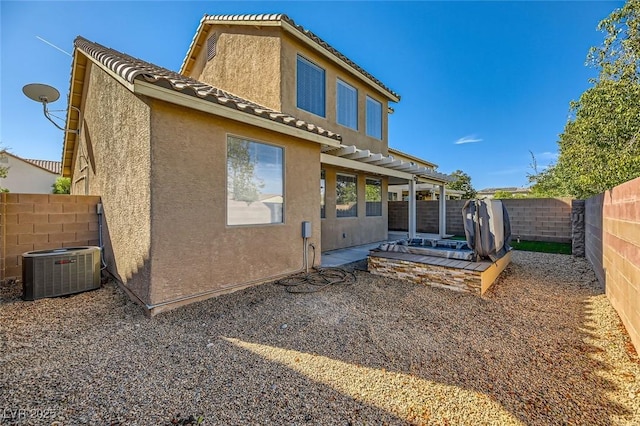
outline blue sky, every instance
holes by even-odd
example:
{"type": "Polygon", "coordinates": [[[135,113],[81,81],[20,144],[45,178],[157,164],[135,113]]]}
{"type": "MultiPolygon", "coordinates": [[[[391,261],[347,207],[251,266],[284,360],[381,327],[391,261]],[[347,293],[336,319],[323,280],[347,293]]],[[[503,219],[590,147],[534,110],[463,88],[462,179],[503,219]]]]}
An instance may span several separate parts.
{"type": "Polygon", "coordinates": [[[598,22],[625,2],[620,1],[596,2],[302,2],[151,2],[44,2],[0,1],[1,74],[0,85],[0,142],[13,153],[28,158],[60,160],[63,136],[42,115],[40,105],[24,97],[21,89],[26,83],[39,82],[58,87],[62,96],[50,109],[65,109],[72,59],[58,49],[71,53],[77,35],[175,71],[179,69],[200,20],[204,14],[285,13],[363,67],[402,97],[389,119],[389,145],[438,164],[441,172],[449,173],[459,168],[471,175],[474,188],[526,185],[532,150],[541,168],[553,160],[557,152],[557,140],[568,118],[569,104],[591,85],[587,80],[597,74],[596,70],[584,65],[589,47],[601,44],[604,36],[595,30],[598,22]]]}

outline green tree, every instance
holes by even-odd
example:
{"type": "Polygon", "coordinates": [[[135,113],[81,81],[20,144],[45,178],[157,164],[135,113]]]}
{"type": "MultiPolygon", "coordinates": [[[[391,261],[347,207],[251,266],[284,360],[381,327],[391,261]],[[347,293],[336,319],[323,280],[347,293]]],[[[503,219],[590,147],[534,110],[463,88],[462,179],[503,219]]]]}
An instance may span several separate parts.
{"type": "Polygon", "coordinates": [[[251,160],[250,146],[250,142],[234,138],[228,141],[227,156],[227,165],[229,180],[229,189],[234,200],[247,202],[248,205],[259,199],[260,189],[264,188],[264,183],[255,176],[255,162],[251,160]]]}
{"type": "Polygon", "coordinates": [[[476,197],[477,191],[473,187],[471,183],[471,177],[466,173],[461,170],[456,170],[450,175],[454,180],[446,186],[449,189],[463,191],[462,197],[466,199],[471,199],[476,197]]]}
{"type": "MultiPolygon", "coordinates": [[[[5,166],[0,166],[0,178],[4,179],[5,178],[6,178],[8,174],[9,168],[5,166]]],[[[0,149],[0,158],[2,158],[6,156],[6,150],[4,149],[0,149]]],[[[9,190],[0,186],[0,192],[9,192],[9,190]]]]}
{"type": "Polygon", "coordinates": [[[493,197],[495,199],[509,199],[514,198],[514,195],[510,192],[502,190],[498,190],[500,191],[496,191],[493,197]]]}
{"type": "Polygon", "coordinates": [[[578,100],[570,103],[571,117],[559,139],[559,158],[555,165],[529,177],[534,195],[588,197],[640,176],[640,0],[628,0],[622,8],[615,11],[598,25],[598,29],[605,33],[603,46],[590,48],[588,61],[599,68],[599,77],[592,81],[593,86],[585,91],[578,100]]]}
{"type": "Polygon", "coordinates": [[[53,190],[52,193],[55,194],[70,194],[71,181],[70,178],[66,177],[58,177],[55,182],[52,186],[53,190]]]}

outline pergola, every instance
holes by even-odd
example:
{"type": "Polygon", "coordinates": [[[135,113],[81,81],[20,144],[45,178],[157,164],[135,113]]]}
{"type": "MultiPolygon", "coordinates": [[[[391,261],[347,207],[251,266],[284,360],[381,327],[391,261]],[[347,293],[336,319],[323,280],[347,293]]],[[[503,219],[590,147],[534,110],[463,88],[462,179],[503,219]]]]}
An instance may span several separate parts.
{"type": "Polygon", "coordinates": [[[416,183],[430,183],[439,186],[440,195],[439,204],[439,236],[444,239],[446,232],[446,209],[445,184],[451,181],[451,178],[447,175],[417,164],[413,162],[395,158],[391,155],[385,155],[360,149],[353,145],[342,145],[338,147],[323,146],[321,156],[321,163],[343,168],[366,172],[388,177],[390,185],[399,184],[408,184],[409,190],[409,199],[408,230],[409,238],[415,238],[416,234],[416,183]]]}

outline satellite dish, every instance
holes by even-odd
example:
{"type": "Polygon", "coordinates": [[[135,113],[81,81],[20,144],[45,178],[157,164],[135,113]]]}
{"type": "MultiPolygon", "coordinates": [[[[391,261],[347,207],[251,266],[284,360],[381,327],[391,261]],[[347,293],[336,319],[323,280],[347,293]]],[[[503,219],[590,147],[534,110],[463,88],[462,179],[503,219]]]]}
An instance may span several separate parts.
{"type": "MultiPolygon", "coordinates": [[[[80,134],[80,128],[75,130],[67,129],[54,121],[53,117],[61,122],[66,120],[51,113],[63,110],[48,110],[48,103],[54,102],[58,100],[60,96],[59,91],[53,87],[48,85],[37,83],[32,83],[24,86],[22,90],[27,97],[42,104],[44,116],[57,128],[66,132],[80,134]]],[[[78,115],[78,122],[81,122],[82,118],[81,110],[69,104],[68,109],[72,109],[76,111],[78,115]]]]}
{"type": "Polygon", "coordinates": [[[23,87],[23,93],[29,98],[37,102],[45,103],[49,103],[54,102],[59,99],[60,95],[59,91],[53,87],[45,84],[34,83],[28,84],[23,87]]]}

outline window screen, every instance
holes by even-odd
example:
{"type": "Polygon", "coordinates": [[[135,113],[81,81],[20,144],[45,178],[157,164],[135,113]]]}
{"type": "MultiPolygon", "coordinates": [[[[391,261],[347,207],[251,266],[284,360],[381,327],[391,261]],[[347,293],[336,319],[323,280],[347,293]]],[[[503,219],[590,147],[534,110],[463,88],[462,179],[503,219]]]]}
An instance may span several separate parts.
{"type": "Polygon", "coordinates": [[[378,139],[382,139],[382,107],[381,103],[367,96],[366,101],[366,135],[374,137],[378,139]]]}
{"type": "Polygon", "coordinates": [[[298,55],[297,60],[297,107],[322,117],[325,117],[325,71],[316,65],[302,57],[298,55]]]}

